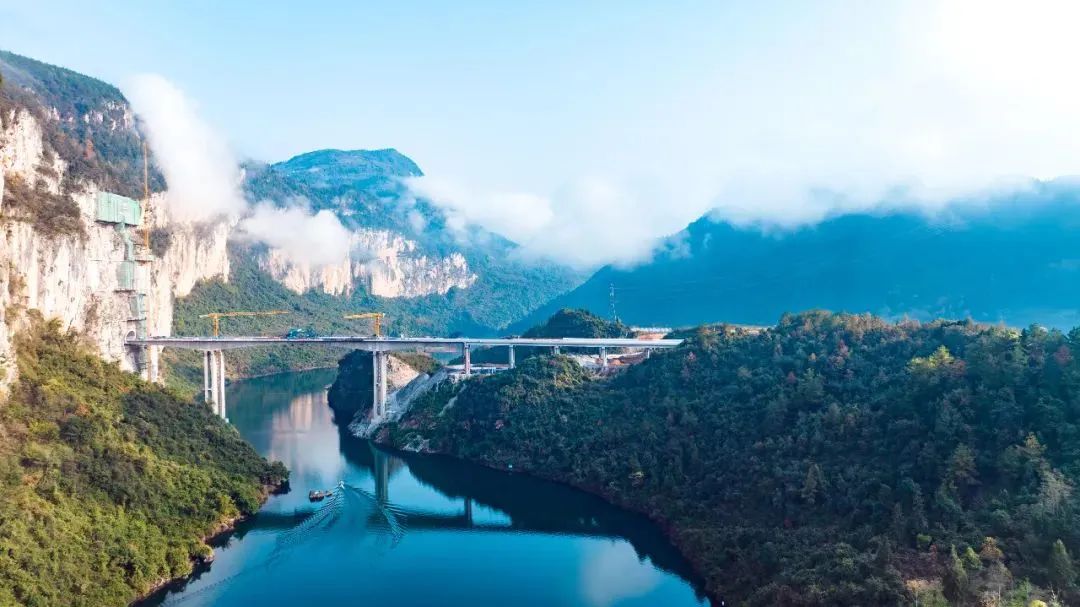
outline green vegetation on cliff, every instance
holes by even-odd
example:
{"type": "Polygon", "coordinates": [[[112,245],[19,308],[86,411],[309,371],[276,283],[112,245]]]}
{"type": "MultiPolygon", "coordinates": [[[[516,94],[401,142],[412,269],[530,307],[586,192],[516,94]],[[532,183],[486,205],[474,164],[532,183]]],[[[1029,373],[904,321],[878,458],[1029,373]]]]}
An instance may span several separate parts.
{"type": "Polygon", "coordinates": [[[73,334],[61,334],[57,323],[38,321],[36,327],[18,340],[19,379],[0,411],[0,576],[0,605],[81,606],[125,605],[163,581],[191,572],[193,557],[204,557],[211,551],[202,539],[221,529],[223,524],[257,509],[267,490],[283,481],[288,474],[280,463],[267,464],[233,429],[205,408],[148,384],[89,353],[73,334]]]}
{"type": "MultiPolygon", "coordinates": [[[[70,196],[91,181],[104,190],[141,198],[143,191],[143,141],[138,130],[132,125],[128,102],[116,87],[85,75],[5,51],[0,52],[0,126],[9,128],[11,119],[24,112],[33,118],[42,132],[46,160],[50,162],[56,157],[63,161],[66,173],[60,194],[50,193],[43,182],[27,183],[16,180],[5,189],[3,202],[4,216],[31,222],[46,235],[79,235],[82,231],[78,207],[70,196]]],[[[164,178],[151,161],[148,186],[155,192],[164,189],[164,178]]]]}
{"type": "Polygon", "coordinates": [[[647,514],[666,526],[681,549],[695,562],[714,595],[758,605],[907,605],[917,593],[922,603],[1021,605],[1052,590],[1069,604],[1079,600],[1073,559],[1080,549],[1080,497],[1075,490],[1080,471],[1080,329],[1069,334],[1033,328],[1021,332],[966,322],[888,323],[873,317],[813,313],[784,316],[776,327],[756,333],[724,326],[699,329],[681,346],[608,379],[596,379],[565,357],[538,357],[524,362],[517,370],[445,387],[418,400],[409,414],[380,437],[399,446],[424,444],[431,450],[567,482],[647,514]],[[1026,579],[1047,590],[1032,590],[1026,579]]]}

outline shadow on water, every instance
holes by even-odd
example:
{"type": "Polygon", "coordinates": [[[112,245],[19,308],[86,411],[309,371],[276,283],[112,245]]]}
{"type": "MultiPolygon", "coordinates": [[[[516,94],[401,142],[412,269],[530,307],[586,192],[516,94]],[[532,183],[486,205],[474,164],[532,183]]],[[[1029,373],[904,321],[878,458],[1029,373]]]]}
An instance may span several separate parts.
{"type": "Polygon", "coordinates": [[[336,371],[319,370],[239,382],[229,388],[231,422],[263,455],[283,461],[292,471],[292,493],[274,496],[258,514],[212,542],[219,556],[213,564],[201,565],[190,579],[170,585],[139,606],[246,604],[249,598],[264,606],[293,604],[311,598],[292,587],[324,575],[330,582],[319,597],[355,598],[351,589],[333,587],[372,567],[384,572],[364,589],[363,598],[375,601],[392,596],[408,604],[429,604],[434,597],[446,605],[488,604],[485,599],[522,593],[521,606],[545,604],[601,605],[702,604],[701,581],[656,525],[642,516],[616,508],[597,497],[560,484],[483,467],[447,457],[390,452],[355,437],[333,422],[324,392],[336,371]],[[673,575],[664,597],[642,594],[633,577],[655,579],[650,567],[673,575]],[[440,580],[428,580],[438,591],[409,584],[413,567],[440,580]],[[481,545],[499,551],[501,557],[483,566],[474,558],[481,545]],[[309,503],[306,492],[314,488],[335,490],[324,502],[309,503]],[[267,584],[282,582],[273,592],[267,584]]]}

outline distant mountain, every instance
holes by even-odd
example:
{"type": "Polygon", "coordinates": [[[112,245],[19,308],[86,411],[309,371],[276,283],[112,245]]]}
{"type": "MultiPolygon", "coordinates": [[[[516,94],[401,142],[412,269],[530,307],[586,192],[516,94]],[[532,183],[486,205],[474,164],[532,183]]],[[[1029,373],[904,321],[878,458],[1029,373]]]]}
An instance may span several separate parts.
{"type": "Polygon", "coordinates": [[[295,198],[302,196],[313,211],[327,209],[336,213],[346,227],[352,230],[386,230],[415,244],[408,254],[414,257],[436,258],[457,254],[463,256],[476,280],[466,288],[455,288],[446,294],[445,302],[460,318],[450,325],[457,328],[486,327],[487,332],[497,331],[580,283],[584,277],[582,273],[554,263],[518,261],[516,254],[517,244],[477,226],[467,226],[463,229],[449,229],[444,211],[429,201],[412,195],[402,179],[424,175],[417,164],[394,149],[378,150],[319,150],[300,155],[283,162],[266,165],[248,164],[246,168],[245,192],[252,201],[271,200],[279,204],[295,204],[295,198]]]}
{"type": "Polygon", "coordinates": [[[249,198],[256,201],[266,199],[284,203],[295,197],[304,197],[314,210],[328,209],[335,211],[347,226],[386,229],[413,236],[419,235],[417,214],[424,221],[423,228],[441,216],[437,208],[427,202],[413,200],[402,182],[403,178],[423,176],[422,171],[412,160],[393,149],[378,150],[320,150],[298,155],[286,161],[270,164],[247,164],[246,169],[245,189],[249,198]]]}
{"type": "Polygon", "coordinates": [[[604,267],[578,288],[550,302],[513,327],[518,330],[535,324],[563,307],[584,308],[610,318],[613,286],[615,311],[626,324],[690,325],[706,322],[772,324],[783,313],[815,308],[852,312],[869,312],[892,318],[965,318],[1023,326],[1032,323],[1063,327],[1080,323],[1080,187],[1073,181],[1036,182],[1022,192],[983,202],[961,201],[932,217],[913,212],[858,213],[834,217],[815,225],[788,231],[769,231],[701,218],[666,241],[651,261],[630,269],[604,267]]]}
{"type": "Polygon", "coordinates": [[[273,166],[276,171],[291,176],[303,175],[316,176],[325,185],[331,185],[335,183],[354,184],[358,181],[372,178],[383,179],[390,177],[415,177],[424,175],[419,167],[410,159],[392,148],[378,150],[335,150],[331,149],[315,151],[299,155],[273,166]]]}

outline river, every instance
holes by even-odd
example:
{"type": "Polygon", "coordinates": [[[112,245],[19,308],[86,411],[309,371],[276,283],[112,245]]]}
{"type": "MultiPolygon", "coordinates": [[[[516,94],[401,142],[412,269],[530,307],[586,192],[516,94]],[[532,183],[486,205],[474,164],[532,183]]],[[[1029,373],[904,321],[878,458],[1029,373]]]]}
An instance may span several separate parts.
{"type": "Polygon", "coordinates": [[[188,580],[161,591],[138,606],[256,605],[263,607],[316,605],[459,606],[679,607],[707,605],[686,563],[651,522],[579,491],[525,476],[499,472],[444,457],[390,454],[339,429],[326,402],[325,389],[334,379],[334,370],[323,370],[260,378],[231,384],[226,395],[232,424],[264,456],[284,462],[291,472],[291,492],[271,497],[259,513],[217,542],[215,560],[188,580]],[[308,491],[333,488],[345,484],[323,502],[310,503],[308,491]]]}

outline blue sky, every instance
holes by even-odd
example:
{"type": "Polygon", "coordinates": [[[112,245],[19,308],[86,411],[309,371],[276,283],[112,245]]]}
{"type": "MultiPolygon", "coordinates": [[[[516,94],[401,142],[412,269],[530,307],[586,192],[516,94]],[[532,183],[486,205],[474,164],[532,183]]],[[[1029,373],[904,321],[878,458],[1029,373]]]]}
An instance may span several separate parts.
{"type": "Polygon", "coordinates": [[[1052,177],[1073,172],[1080,153],[1080,121],[1072,110],[1080,99],[1070,64],[1079,49],[1067,27],[1079,15],[1070,3],[1041,0],[1025,3],[913,0],[902,2],[367,2],[77,2],[0,3],[0,47],[103,78],[126,88],[137,74],[159,73],[197,104],[198,113],[242,155],[272,161],[317,148],[396,148],[415,159],[430,177],[415,188],[470,221],[480,222],[551,257],[586,239],[592,252],[575,252],[573,261],[590,264],[646,257],[654,237],[673,232],[714,206],[727,219],[788,224],[815,220],[829,212],[877,205],[885,193],[903,187],[915,202],[932,206],[960,193],[982,190],[1018,176],[1052,177]]]}

